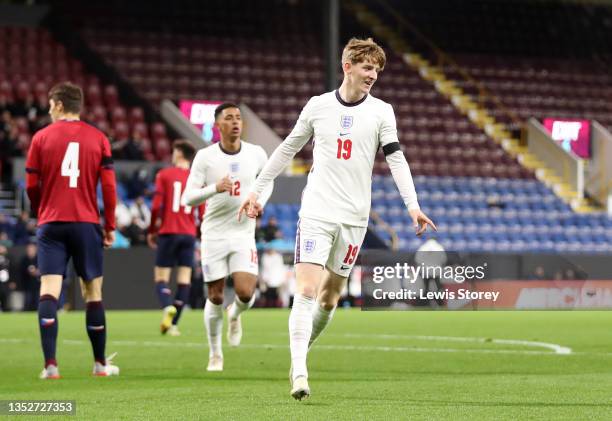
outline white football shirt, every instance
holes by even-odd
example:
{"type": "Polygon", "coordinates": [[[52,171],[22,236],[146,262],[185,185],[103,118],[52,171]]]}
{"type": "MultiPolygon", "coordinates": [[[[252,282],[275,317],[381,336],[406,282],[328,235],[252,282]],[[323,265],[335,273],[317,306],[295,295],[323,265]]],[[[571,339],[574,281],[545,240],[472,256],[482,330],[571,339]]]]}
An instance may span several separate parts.
{"type": "MultiPolygon", "coordinates": [[[[394,113],[391,105],[370,95],[355,103],[345,103],[336,90],[319,96],[312,97],[303,109],[293,130],[275,152],[258,178],[253,191],[260,194],[267,183],[275,178],[290,159],[313,137],[313,163],[303,195],[300,216],[331,222],[367,227],[371,202],[371,190],[372,172],[376,154],[379,148],[394,143],[399,147],[394,113]]],[[[407,172],[401,172],[402,184],[394,175],[408,209],[418,209],[416,194],[407,164],[401,151],[397,150],[393,155],[399,154],[407,172]]]]}
{"type": "MultiPolygon", "coordinates": [[[[193,161],[182,200],[184,205],[195,206],[206,201],[206,209],[201,228],[202,239],[254,238],[255,219],[242,216],[240,223],[237,218],[239,208],[253,186],[257,176],[264,166],[267,160],[267,155],[261,146],[241,141],[241,149],[235,153],[224,151],[221,147],[220,142],[209,146],[198,151],[193,161]],[[233,182],[232,192],[216,192],[216,183],[228,174],[233,182]]],[[[259,201],[263,206],[271,194],[273,186],[271,182],[265,189],[259,201]]]]}

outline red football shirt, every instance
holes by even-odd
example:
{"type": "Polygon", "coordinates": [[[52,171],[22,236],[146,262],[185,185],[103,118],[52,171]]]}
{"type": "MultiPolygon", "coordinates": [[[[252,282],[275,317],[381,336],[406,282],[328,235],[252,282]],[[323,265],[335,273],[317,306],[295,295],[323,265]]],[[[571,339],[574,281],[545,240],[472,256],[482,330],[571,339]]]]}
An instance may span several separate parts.
{"type": "MultiPolygon", "coordinates": [[[[161,225],[159,228],[159,234],[177,234],[196,235],[195,208],[187,207],[181,205],[181,197],[184,191],[190,170],[176,167],[169,167],[161,170],[157,173],[155,183],[155,196],[153,204],[153,208],[150,232],[156,232],[157,215],[161,216],[161,225]]],[[[204,206],[198,206],[200,220],[204,211],[204,206]]]]}
{"type": "MultiPolygon", "coordinates": [[[[26,172],[38,174],[40,190],[40,203],[38,207],[38,225],[56,221],[101,223],[98,209],[96,188],[103,169],[112,169],[112,157],[109,141],[101,131],[90,125],[81,121],[68,121],[60,120],[39,131],[33,136],[26,163],[26,172]]],[[[112,220],[109,225],[115,226],[112,220]]]]}

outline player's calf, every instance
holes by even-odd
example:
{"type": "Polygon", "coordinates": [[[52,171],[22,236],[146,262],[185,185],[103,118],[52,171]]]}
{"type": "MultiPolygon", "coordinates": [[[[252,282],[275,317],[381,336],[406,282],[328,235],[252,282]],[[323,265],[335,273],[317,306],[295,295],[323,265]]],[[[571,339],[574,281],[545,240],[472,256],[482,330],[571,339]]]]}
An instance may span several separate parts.
{"type": "Polygon", "coordinates": [[[58,303],[56,298],[48,293],[40,297],[38,309],[38,317],[41,340],[45,362],[45,369],[41,375],[41,378],[59,378],[59,372],[57,371],[56,352],[56,346],[58,331],[57,309],[58,303]],[[47,368],[50,371],[47,373],[47,368]]]}
{"type": "Polygon", "coordinates": [[[172,326],[176,326],[179,321],[184,307],[189,298],[190,284],[179,284],[178,283],[174,301],[174,306],[176,309],[176,313],[172,320],[172,326]]]}
{"type": "Polygon", "coordinates": [[[91,343],[95,362],[104,365],[106,364],[105,357],[106,329],[105,313],[102,301],[91,301],[86,303],[86,325],[87,333],[91,343]]]}

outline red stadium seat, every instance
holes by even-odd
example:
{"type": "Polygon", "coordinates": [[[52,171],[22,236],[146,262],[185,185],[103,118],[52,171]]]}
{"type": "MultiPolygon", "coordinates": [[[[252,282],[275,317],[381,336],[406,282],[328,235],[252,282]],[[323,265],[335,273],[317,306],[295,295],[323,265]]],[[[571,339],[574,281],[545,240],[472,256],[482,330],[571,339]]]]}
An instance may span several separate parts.
{"type": "Polygon", "coordinates": [[[105,104],[109,107],[113,107],[119,105],[119,97],[117,89],[114,85],[107,85],[104,89],[104,100],[105,104]]]}
{"type": "Polygon", "coordinates": [[[113,125],[114,132],[116,140],[127,140],[129,137],[129,128],[126,122],[122,121],[119,122],[113,125]]]}
{"type": "Polygon", "coordinates": [[[157,140],[166,138],[166,129],[164,124],[162,123],[155,123],[151,125],[151,134],[154,141],[157,142],[157,140]]]}
{"type": "Polygon", "coordinates": [[[111,119],[113,123],[114,124],[120,121],[122,122],[126,122],[127,120],[127,114],[125,108],[124,108],[120,106],[114,106],[111,110],[111,119]]]}

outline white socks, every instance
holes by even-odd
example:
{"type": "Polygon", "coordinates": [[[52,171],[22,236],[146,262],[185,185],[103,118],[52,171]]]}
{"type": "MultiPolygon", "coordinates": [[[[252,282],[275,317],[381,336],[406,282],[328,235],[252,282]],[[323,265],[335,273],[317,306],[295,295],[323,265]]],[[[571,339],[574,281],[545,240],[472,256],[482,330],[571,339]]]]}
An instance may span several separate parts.
{"type": "Polygon", "coordinates": [[[230,308],[228,315],[231,320],[236,320],[241,313],[251,308],[254,303],[255,299],[255,294],[254,292],[251,298],[247,303],[242,302],[236,294],[233,304],[230,308]]]}
{"type": "Polygon", "coordinates": [[[300,376],[308,377],[306,364],[307,350],[313,327],[313,305],[316,303],[314,298],[304,296],[300,294],[295,294],[293,304],[289,319],[289,325],[290,347],[292,366],[292,376],[293,380],[300,376]]]}
{"type": "Polygon", "coordinates": [[[308,347],[310,348],[315,341],[331,320],[334,314],[336,307],[328,311],[323,308],[317,301],[314,306],[313,314],[312,331],[308,347]]]}
{"type": "Polygon", "coordinates": [[[209,356],[215,355],[218,356],[222,356],[222,341],[223,319],[223,308],[222,304],[216,305],[207,299],[204,310],[204,323],[207,333],[209,348],[209,356]]]}

